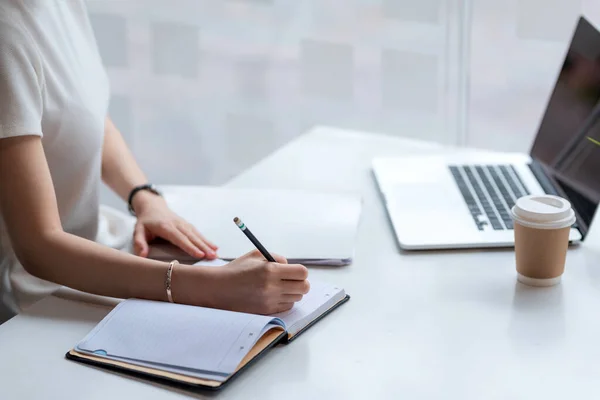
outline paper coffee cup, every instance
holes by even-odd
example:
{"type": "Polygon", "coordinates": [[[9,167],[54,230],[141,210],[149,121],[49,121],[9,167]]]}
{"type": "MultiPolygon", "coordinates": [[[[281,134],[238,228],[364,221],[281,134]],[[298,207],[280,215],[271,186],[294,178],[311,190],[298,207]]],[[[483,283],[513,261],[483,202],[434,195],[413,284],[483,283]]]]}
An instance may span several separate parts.
{"type": "Polygon", "coordinates": [[[549,195],[529,195],[518,199],[512,210],[512,217],[514,221],[515,249],[516,267],[519,281],[525,284],[533,286],[551,286],[559,283],[564,270],[571,226],[575,223],[576,218],[569,201],[557,196],[549,195]]]}

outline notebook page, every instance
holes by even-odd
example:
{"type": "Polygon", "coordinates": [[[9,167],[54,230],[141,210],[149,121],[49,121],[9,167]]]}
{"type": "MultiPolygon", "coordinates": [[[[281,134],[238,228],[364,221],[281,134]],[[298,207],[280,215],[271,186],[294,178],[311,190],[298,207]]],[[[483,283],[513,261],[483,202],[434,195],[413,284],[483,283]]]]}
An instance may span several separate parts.
{"type": "MultiPolygon", "coordinates": [[[[216,373],[208,371],[198,370],[186,368],[170,366],[140,361],[133,361],[117,357],[112,357],[107,355],[102,357],[113,360],[127,362],[138,366],[159,369],[162,371],[175,373],[193,377],[221,382],[225,381],[231,374],[216,373]]],[[[265,327],[258,336],[258,339],[272,329],[279,329],[281,333],[283,331],[280,323],[276,324],[271,323],[265,326],[265,327]]]]}
{"type": "Polygon", "coordinates": [[[220,267],[226,265],[228,262],[224,260],[217,258],[218,259],[210,260],[202,260],[194,263],[193,265],[199,266],[220,267]]]}
{"type": "MultiPolygon", "coordinates": [[[[283,320],[287,328],[287,332],[291,337],[328,309],[342,299],[345,295],[345,291],[339,287],[330,285],[320,282],[311,282],[311,290],[300,302],[296,303],[292,309],[286,312],[272,315],[283,320]]],[[[197,262],[193,265],[200,265],[218,267],[228,263],[220,258],[214,260],[205,260],[197,262]]]]}
{"type": "Polygon", "coordinates": [[[104,354],[110,358],[159,366],[171,367],[226,376],[232,374],[243,358],[260,337],[266,325],[273,323],[278,324],[282,323],[270,317],[153,301],[131,299],[121,303],[75,348],[83,352],[104,354]]]}
{"type": "Polygon", "coordinates": [[[344,298],[345,292],[342,288],[324,283],[310,281],[311,287],[309,293],[305,295],[301,301],[296,303],[291,309],[285,312],[272,315],[274,317],[281,319],[287,327],[287,331],[290,336],[294,335],[332,306],[344,298]]]}

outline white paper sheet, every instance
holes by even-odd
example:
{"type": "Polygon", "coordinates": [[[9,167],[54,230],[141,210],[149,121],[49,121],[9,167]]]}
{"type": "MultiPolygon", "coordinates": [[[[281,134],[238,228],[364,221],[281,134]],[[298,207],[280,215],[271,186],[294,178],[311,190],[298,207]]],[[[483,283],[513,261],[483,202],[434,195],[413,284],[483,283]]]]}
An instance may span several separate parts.
{"type": "MultiPolygon", "coordinates": [[[[293,308],[286,312],[272,315],[274,317],[279,318],[285,323],[288,334],[293,335],[303,328],[329,308],[341,300],[345,295],[345,290],[337,286],[310,280],[311,288],[309,293],[305,295],[301,301],[294,304],[293,308]]],[[[228,263],[220,259],[207,261],[199,261],[193,265],[199,265],[219,267],[228,263]]]]}
{"type": "MultiPolygon", "coordinates": [[[[362,201],[361,196],[345,194],[287,190],[241,189],[206,187],[166,187],[161,188],[169,205],[173,210],[195,226],[205,236],[219,246],[218,254],[222,258],[229,260],[237,258],[255,249],[251,243],[233,222],[233,217],[239,217],[270,252],[282,255],[292,262],[300,262],[310,265],[324,265],[339,266],[351,263],[354,253],[356,234],[361,213],[362,201]]],[[[152,244],[150,251],[150,258],[186,260],[190,257],[182,251],[168,244],[152,244]]]]}
{"type": "Polygon", "coordinates": [[[341,300],[345,297],[345,291],[339,287],[316,281],[310,281],[311,287],[310,292],[299,302],[295,303],[292,309],[285,312],[272,315],[272,316],[280,319],[285,323],[289,335],[294,335],[332,306],[341,300]]]}
{"type": "Polygon", "coordinates": [[[140,361],[144,363],[215,374],[226,376],[233,373],[243,358],[254,345],[267,325],[280,322],[270,317],[168,303],[132,299],[122,302],[77,346],[77,350],[92,353],[98,352],[111,358],[129,361],[140,361]]]}

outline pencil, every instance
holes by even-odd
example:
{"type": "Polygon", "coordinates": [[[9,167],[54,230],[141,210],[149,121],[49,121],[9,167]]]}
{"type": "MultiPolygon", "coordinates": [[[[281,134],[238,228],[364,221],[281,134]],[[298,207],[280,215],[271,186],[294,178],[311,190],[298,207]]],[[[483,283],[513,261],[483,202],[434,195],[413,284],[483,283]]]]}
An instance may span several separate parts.
{"type": "Polygon", "coordinates": [[[238,227],[254,245],[260,252],[266,260],[272,262],[277,262],[266,249],[258,240],[248,228],[242,221],[242,220],[237,217],[235,217],[233,221],[238,227]]]}
{"type": "Polygon", "coordinates": [[[588,140],[597,145],[600,145],[600,141],[594,139],[590,137],[587,137],[588,140]]]}

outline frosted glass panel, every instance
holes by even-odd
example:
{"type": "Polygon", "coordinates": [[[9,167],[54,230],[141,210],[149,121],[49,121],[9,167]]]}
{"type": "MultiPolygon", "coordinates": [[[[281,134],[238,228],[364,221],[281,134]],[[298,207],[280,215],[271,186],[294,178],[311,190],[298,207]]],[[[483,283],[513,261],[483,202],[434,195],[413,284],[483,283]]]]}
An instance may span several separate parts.
{"type": "Polygon", "coordinates": [[[118,1],[88,0],[89,9],[101,54],[111,81],[112,98],[110,112],[150,178],[157,182],[210,184],[222,182],[314,126],[321,124],[450,143],[457,141],[457,111],[460,24],[463,11],[458,0],[299,0],[122,0],[118,1]]]}
{"type": "Polygon", "coordinates": [[[600,2],[593,0],[347,0],[170,0],[88,0],[91,19],[111,83],[112,97],[109,111],[150,178],[155,182],[220,184],[312,127],[320,124],[446,143],[512,151],[527,151],[535,134],[578,16],[582,13],[600,27],[600,2]]]}
{"type": "Polygon", "coordinates": [[[391,18],[395,18],[404,21],[427,22],[437,24],[441,20],[442,0],[422,1],[417,2],[412,0],[383,0],[383,8],[384,14],[391,18]]]}
{"type": "Polygon", "coordinates": [[[95,13],[89,16],[92,24],[98,32],[102,32],[102,34],[97,36],[96,41],[104,63],[108,67],[126,67],[128,62],[128,43],[127,20],[121,15],[109,13],[95,13]]]}
{"type": "Polygon", "coordinates": [[[383,107],[389,109],[418,110],[436,114],[438,107],[437,102],[431,99],[437,99],[440,70],[437,56],[397,50],[383,50],[381,59],[382,67],[382,91],[383,107]]]}
{"type": "Polygon", "coordinates": [[[171,22],[156,22],[150,24],[153,72],[158,75],[177,75],[186,78],[194,79],[197,78],[199,66],[199,29],[197,26],[171,22]]]}
{"type": "Polygon", "coordinates": [[[517,3],[517,35],[518,39],[531,40],[561,41],[572,33],[572,21],[578,17],[582,8],[582,0],[519,0],[517,3]]]}
{"type": "Polygon", "coordinates": [[[354,46],[344,43],[333,43],[311,39],[301,40],[300,46],[303,94],[308,97],[312,96],[351,102],[354,96],[354,46]]]}
{"type": "Polygon", "coordinates": [[[600,2],[593,0],[507,0],[502,2],[481,0],[472,0],[472,19],[469,62],[470,68],[467,145],[509,151],[528,151],[535,135],[562,63],[578,18],[582,14],[600,28],[600,2]]]}

